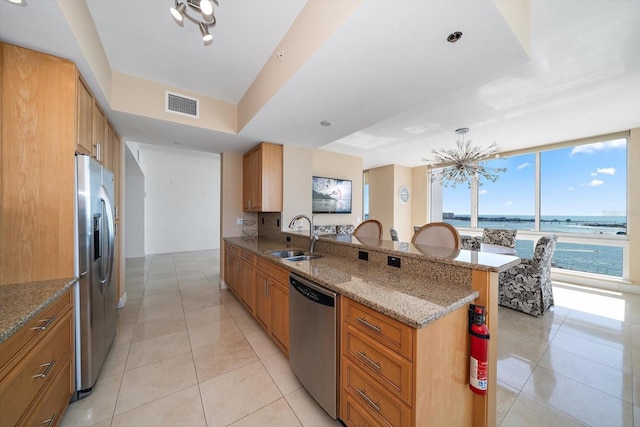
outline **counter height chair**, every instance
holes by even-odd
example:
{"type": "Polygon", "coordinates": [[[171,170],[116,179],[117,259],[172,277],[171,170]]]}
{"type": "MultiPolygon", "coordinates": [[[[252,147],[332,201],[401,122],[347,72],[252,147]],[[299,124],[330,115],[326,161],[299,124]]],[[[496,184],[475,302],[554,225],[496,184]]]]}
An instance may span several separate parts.
{"type": "Polygon", "coordinates": [[[547,309],[554,304],[552,285],[550,277],[552,257],[556,247],[557,235],[542,236],[537,242],[532,259],[521,259],[521,263],[499,274],[499,283],[498,301],[500,305],[510,308],[538,317],[542,316],[547,309]]]}
{"type": "Polygon", "coordinates": [[[460,245],[460,236],[456,228],[449,224],[444,222],[434,222],[423,225],[415,232],[411,244],[436,246],[455,249],[459,249],[460,245]]]}
{"type": "Polygon", "coordinates": [[[376,220],[372,219],[361,222],[354,230],[352,234],[356,237],[361,238],[359,237],[365,238],[376,239],[380,240],[382,237],[382,224],[376,220]]]}
{"type": "Polygon", "coordinates": [[[515,248],[517,230],[509,229],[496,229],[484,228],[483,233],[482,239],[482,243],[498,245],[507,247],[511,248],[515,248]]]}

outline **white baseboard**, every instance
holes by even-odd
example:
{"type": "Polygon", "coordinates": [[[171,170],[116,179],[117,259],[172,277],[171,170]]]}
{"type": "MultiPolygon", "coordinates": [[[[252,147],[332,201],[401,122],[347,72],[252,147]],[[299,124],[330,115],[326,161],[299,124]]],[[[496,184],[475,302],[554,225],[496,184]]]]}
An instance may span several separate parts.
{"type": "Polygon", "coordinates": [[[122,308],[126,305],[127,297],[127,293],[125,292],[121,297],[118,302],[116,307],[118,308],[122,308]]]}

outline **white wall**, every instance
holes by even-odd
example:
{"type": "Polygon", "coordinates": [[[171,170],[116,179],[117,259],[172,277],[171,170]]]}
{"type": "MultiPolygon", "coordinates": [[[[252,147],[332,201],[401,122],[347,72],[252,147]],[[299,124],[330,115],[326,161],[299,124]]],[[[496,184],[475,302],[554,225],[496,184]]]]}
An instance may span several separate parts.
{"type": "Polygon", "coordinates": [[[145,180],[144,176],[126,176],[125,204],[127,208],[125,212],[125,258],[136,258],[145,256],[144,235],[144,190],[145,180]]]}
{"type": "Polygon", "coordinates": [[[127,143],[125,146],[125,175],[124,196],[125,200],[124,219],[124,254],[125,258],[136,258],[145,256],[144,235],[144,206],[145,176],[140,164],[133,156],[134,151],[139,158],[137,145],[132,146],[127,143]]]}
{"type": "Polygon", "coordinates": [[[146,168],[145,183],[146,198],[145,203],[145,248],[147,254],[154,254],[212,249],[219,249],[220,243],[220,155],[146,144],[139,144],[144,156],[146,168]]]}

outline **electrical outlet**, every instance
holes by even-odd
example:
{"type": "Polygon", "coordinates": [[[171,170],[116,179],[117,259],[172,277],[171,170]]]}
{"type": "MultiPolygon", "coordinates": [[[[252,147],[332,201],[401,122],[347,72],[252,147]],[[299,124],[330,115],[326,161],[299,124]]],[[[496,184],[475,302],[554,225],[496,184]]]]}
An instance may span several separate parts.
{"type": "Polygon", "coordinates": [[[361,261],[362,260],[368,261],[368,252],[364,251],[359,251],[358,253],[358,257],[361,261]]]}
{"type": "Polygon", "coordinates": [[[243,218],[237,218],[236,221],[236,225],[243,225],[243,218]]]}
{"type": "Polygon", "coordinates": [[[398,257],[388,256],[388,265],[391,266],[399,268],[401,267],[401,259],[398,257]]]}

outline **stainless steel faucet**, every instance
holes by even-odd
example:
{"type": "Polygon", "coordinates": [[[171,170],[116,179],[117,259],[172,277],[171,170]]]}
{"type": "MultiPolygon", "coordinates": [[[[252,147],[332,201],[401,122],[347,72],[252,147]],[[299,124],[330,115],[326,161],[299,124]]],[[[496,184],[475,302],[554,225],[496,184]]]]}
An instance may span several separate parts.
{"type": "Polygon", "coordinates": [[[309,249],[309,253],[313,253],[314,251],[315,242],[318,240],[318,233],[314,231],[313,220],[308,217],[304,215],[296,215],[291,221],[288,226],[291,229],[295,228],[295,224],[298,220],[305,219],[309,222],[310,229],[309,233],[310,243],[309,249]]]}

